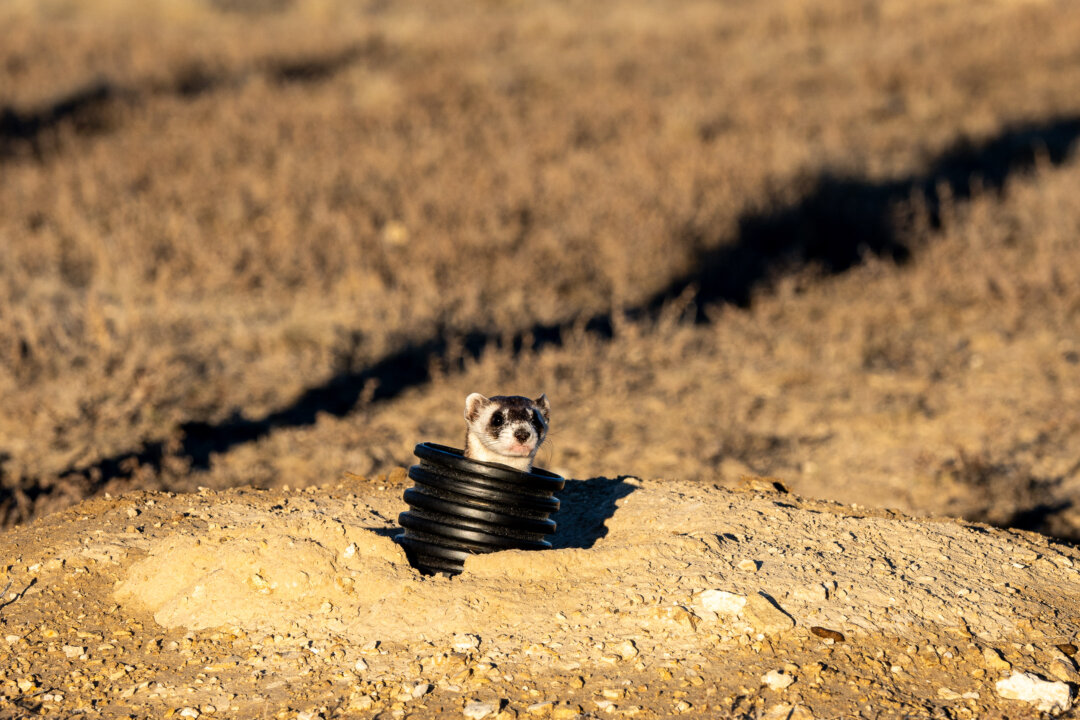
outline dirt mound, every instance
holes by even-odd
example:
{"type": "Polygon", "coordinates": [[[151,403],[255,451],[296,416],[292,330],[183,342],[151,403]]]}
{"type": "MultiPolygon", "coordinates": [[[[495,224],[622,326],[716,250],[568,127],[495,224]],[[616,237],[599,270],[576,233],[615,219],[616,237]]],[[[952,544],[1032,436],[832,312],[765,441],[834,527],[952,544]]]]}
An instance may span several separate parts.
{"type": "Polygon", "coordinates": [[[825,625],[845,633],[885,633],[914,642],[947,628],[995,643],[1015,636],[1023,619],[1028,638],[1065,643],[1073,631],[1041,617],[1038,609],[1080,597],[1080,578],[1068,555],[1051,548],[1036,549],[1014,536],[994,534],[979,526],[867,516],[822,504],[828,514],[810,512],[781,498],[751,500],[727,490],[679,482],[622,480],[628,492],[607,525],[608,534],[589,548],[570,546],[550,553],[506,552],[469,558],[464,575],[454,582],[422,577],[411,569],[378,510],[362,501],[328,504],[305,495],[269,512],[245,503],[227,503],[200,514],[209,528],[197,535],[183,533],[162,537],[149,546],[147,558],[133,565],[116,596],[151,610],[160,625],[198,630],[228,624],[250,632],[275,632],[292,627],[311,637],[343,632],[367,640],[409,641],[419,632],[434,638],[472,632],[487,637],[515,630],[529,641],[559,633],[560,622],[552,612],[581,613],[602,604],[616,611],[593,626],[594,634],[609,629],[606,640],[646,636],[666,610],[677,607],[717,619],[701,602],[702,593],[721,591],[746,597],[761,596],[800,626],[825,625]]]}
{"type": "Polygon", "coordinates": [[[214,529],[198,535],[181,534],[156,541],[148,558],[136,564],[116,595],[122,600],[135,600],[154,611],[155,620],[165,627],[185,626],[192,630],[230,624],[251,631],[274,632],[281,628],[303,624],[311,631],[320,628],[342,632],[348,630],[345,620],[355,618],[358,609],[370,607],[396,591],[410,575],[403,551],[391,540],[364,529],[374,518],[362,509],[331,520],[322,517],[318,506],[298,519],[288,510],[266,514],[248,506],[230,507],[228,511],[212,513],[214,529]]]}
{"type": "Polygon", "coordinates": [[[552,552],[502,552],[468,559],[464,574],[454,579],[416,574],[391,538],[405,477],[397,471],[377,491],[359,497],[349,485],[303,491],[234,491],[186,496],[147,494],[90,503],[0,536],[4,556],[19,558],[6,574],[13,587],[2,613],[8,643],[0,646],[0,686],[12,707],[72,712],[157,714],[187,708],[192,712],[370,715],[382,710],[424,718],[473,705],[473,713],[551,712],[560,717],[604,711],[660,717],[679,712],[751,714],[797,712],[819,716],[853,716],[867,705],[925,717],[947,708],[958,716],[999,712],[1035,716],[1038,699],[1025,703],[1000,698],[994,684],[1015,672],[1031,674],[1004,686],[1013,692],[1046,686],[1060,698],[1078,678],[1072,657],[1080,630],[1080,553],[1033,534],[1010,533],[953,521],[936,522],[797,498],[763,481],[741,492],[683,482],[600,478],[569,483],[552,552]]]}

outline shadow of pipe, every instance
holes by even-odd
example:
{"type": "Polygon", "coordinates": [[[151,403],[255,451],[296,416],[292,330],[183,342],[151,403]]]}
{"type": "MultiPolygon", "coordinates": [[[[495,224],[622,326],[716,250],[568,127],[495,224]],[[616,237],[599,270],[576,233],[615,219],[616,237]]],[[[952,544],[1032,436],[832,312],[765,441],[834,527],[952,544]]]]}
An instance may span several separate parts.
{"type": "Polygon", "coordinates": [[[567,480],[564,489],[556,493],[560,501],[560,509],[553,517],[557,525],[556,532],[548,538],[554,549],[577,548],[590,548],[601,538],[608,534],[607,522],[616,512],[618,501],[632,493],[638,487],[628,482],[629,476],[621,476],[615,479],[600,477],[584,480],[567,480]]]}

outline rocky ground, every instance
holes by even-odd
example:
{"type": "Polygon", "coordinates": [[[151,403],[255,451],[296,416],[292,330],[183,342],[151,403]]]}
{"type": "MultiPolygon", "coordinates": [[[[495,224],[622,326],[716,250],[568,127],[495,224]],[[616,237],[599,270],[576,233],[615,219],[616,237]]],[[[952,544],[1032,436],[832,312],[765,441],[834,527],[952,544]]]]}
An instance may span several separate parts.
{"type": "Polygon", "coordinates": [[[1068,709],[1080,678],[1075,659],[1080,632],[1080,552],[1039,535],[950,520],[916,520],[897,513],[798,498],[771,479],[748,479],[739,490],[679,481],[598,478],[568,482],[551,551],[499,553],[471,558],[458,578],[420,576],[392,540],[407,476],[399,470],[385,477],[303,489],[204,491],[191,495],[143,492],[94,500],[0,535],[4,592],[0,615],[0,715],[87,717],[494,717],[669,717],[674,715],[753,718],[904,717],[1032,717],[1068,709]]]}

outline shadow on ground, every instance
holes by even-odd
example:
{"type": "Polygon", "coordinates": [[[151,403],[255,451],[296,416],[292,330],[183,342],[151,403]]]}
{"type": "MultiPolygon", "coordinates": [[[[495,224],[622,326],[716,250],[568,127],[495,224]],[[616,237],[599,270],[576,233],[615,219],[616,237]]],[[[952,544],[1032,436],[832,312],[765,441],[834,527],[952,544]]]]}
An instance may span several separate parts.
{"type": "Polygon", "coordinates": [[[358,62],[377,63],[386,58],[389,47],[381,37],[375,36],[366,41],[347,46],[335,52],[296,58],[264,58],[233,72],[214,72],[197,65],[186,66],[169,82],[152,81],[125,86],[99,79],[45,105],[30,110],[13,107],[0,107],[0,159],[26,155],[42,160],[56,147],[55,131],[62,127],[70,127],[77,135],[93,135],[108,131],[115,126],[113,113],[122,106],[136,106],[150,95],[170,95],[190,99],[219,89],[240,87],[258,75],[278,84],[309,84],[323,82],[358,62]]]}
{"type": "Polygon", "coordinates": [[[609,532],[606,523],[615,513],[618,501],[638,488],[627,481],[628,475],[613,479],[601,477],[584,480],[567,480],[564,489],[556,494],[560,502],[560,509],[553,517],[557,525],[556,532],[548,538],[554,549],[575,548],[590,548],[609,532]]]}

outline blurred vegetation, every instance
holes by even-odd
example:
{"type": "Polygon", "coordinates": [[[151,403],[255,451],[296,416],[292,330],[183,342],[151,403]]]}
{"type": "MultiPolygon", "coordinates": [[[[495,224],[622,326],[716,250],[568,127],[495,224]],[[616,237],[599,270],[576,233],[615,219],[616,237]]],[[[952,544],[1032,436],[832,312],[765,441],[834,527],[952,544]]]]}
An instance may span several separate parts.
{"type": "Polygon", "coordinates": [[[729,482],[748,472],[782,475],[796,492],[927,513],[948,513],[1080,537],[1080,420],[1074,419],[1080,384],[1080,169],[1075,142],[1080,124],[1080,9],[1067,2],[854,1],[513,3],[370,2],[2,0],[0,24],[0,522],[20,522],[96,493],[128,489],[320,483],[350,471],[373,475],[410,462],[411,446],[422,439],[457,443],[467,392],[549,394],[556,428],[541,462],[576,477],[630,473],[729,482]]]}

